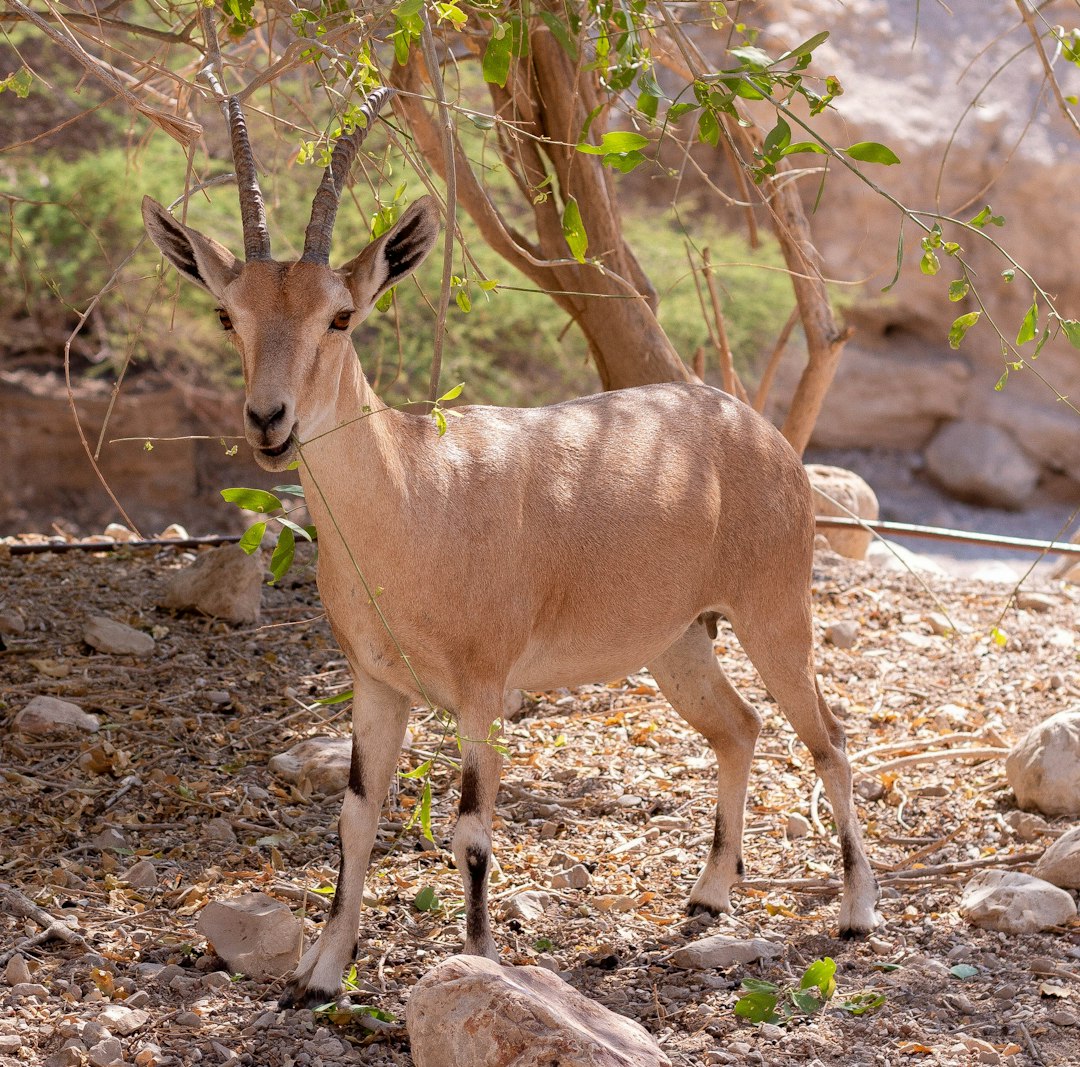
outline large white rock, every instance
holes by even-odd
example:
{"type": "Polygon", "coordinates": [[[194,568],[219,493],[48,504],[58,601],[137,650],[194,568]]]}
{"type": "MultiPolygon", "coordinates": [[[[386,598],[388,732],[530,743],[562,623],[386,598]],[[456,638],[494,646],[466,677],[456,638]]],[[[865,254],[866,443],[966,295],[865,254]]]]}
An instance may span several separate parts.
{"type": "Polygon", "coordinates": [[[1051,845],[1036,864],[1032,871],[1033,875],[1063,889],[1080,889],[1080,825],[1066,832],[1051,845]]]}
{"type": "Polygon", "coordinates": [[[583,996],[551,972],[543,968],[502,966],[483,957],[452,956],[428,972],[414,987],[406,1007],[406,1021],[415,1067],[592,1067],[669,1067],[670,1061],[642,1025],[617,1014],[583,996]]]}
{"type": "Polygon", "coordinates": [[[23,733],[37,735],[46,735],[79,731],[88,732],[96,732],[100,727],[99,719],[94,715],[84,711],[79,705],[58,698],[47,696],[38,696],[33,698],[16,714],[13,724],[16,730],[23,733]]]}
{"type": "Polygon", "coordinates": [[[178,611],[194,611],[235,623],[253,623],[259,620],[263,580],[263,568],[257,554],[251,557],[238,546],[234,544],[203,552],[192,565],[171,575],[159,603],[162,608],[178,611]]]}
{"type": "Polygon", "coordinates": [[[344,790],[348,784],[351,762],[351,737],[314,737],[298,742],[286,751],[271,758],[268,765],[271,772],[285,781],[302,787],[306,781],[312,792],[332,795],[344,790]]]}
{"type": "Polygon", "coordinates": [[[1033,933],[1068,922],[1077,916],[1076,904],[1069,893],[1039,878],[1017,872],[994,869],[981,872],[966,885],[960,904],[960,913],[971,923],[982,928],[1017,934],[1033,933]]]}
{"type": "Polygon", "coordinates": [[[1080,708],[1074,708],[1051,716],[1031,729],[1007,756],[1005,768],[1007,780],[1017,797],[1019,807],[1052,816],[1080,816],[1080,708]]]}
{"type": "MultiPolygon", "coordinates": [[[[815,516],[855,517],[873,521],[879,517],[879,506],[877,497],[870,485],[854,472],[838,467],[808,463],[806,470],[813,491],[815,516]]],[[[873,535],[867,531],[823,528],[822,532],[835,552],[851,559],[865,559],[873,535]]]]}
{"type": "Polygon", "coordinates": [[[215,952],[226,961],[230,971],[244,974],[254,978],[280,977],[290,973],[298,961],[303,945],[303,935],[300,921],[285,904],[262,893],[248,893],[237,897],[208,903],[201,911],[197,931],[212,944],[215,952]]]}
{"type": "Polygon", "coordinates": [[[1036,488],[1041,468],[1006,431],[994,425],[966,420],[958,420],[946,424],[934,437],[925,451],[926,468],[931,477],[955,497],[975,503],[1010,509],[1021,509],[1036,488]]]}
{"type": "Polygon", "coordinates": [[[84,625],[83,639],[89,645],[101,653],[142,657],[148,656],[154,651],[155,643],[153,636],[105,616],[90,616],[84,625]]]}

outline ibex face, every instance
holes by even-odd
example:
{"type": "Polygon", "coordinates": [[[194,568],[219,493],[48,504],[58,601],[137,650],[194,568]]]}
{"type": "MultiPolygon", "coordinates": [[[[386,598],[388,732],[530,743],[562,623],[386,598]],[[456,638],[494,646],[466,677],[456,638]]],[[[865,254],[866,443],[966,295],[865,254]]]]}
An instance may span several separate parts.
{"type": "Polygon", "coordinates": [[[245,434],[261,467],[269,471],[285,471],[295,459],[297,444],[331,430],[339,422],[359,413],[337,411],[339,388],[357,357],[350,340],[351,331],[367,316],[380,296],[418,267],[434,245],[440,219],[431,197],[424,197],[411,206],[393,228],[368,245],[356,258],[337,271],[329,267],[329,249],[341,189],[365,133],[392,92],[379,88],[363,104],[368,123],[339,138],[314,201],[300,261],[280,262],[271,258],[264,210],[242,114],[234,97],[226,102],[240,196],[246,259],[241,261],[221,244],[176,221],[164,207],[146,196],[141,207],[148,235],[178,272],[216,296],[220,322],[241,353],[246,395],[244,410],[245,434]]]}
{"type": "Polygon", "coordinates": [[[182,275],[215,295],[220,322],[240,352],[245,385],[244,431],[258,463],[267,471],[283,471],[295,460],[296,444],[332,429],[339,420],[359,413],[337,413],[335,403],[343,376],[356,355],[350,339],[353,329],[367,317],[379,297],[423,262],[438,234],[439,216],[430,196],[412,204],[395,226],[338,271],[311,259],[292,262],[258,259],[242,263],[219,243],[176,221],[160,204],[146,197],[142,207],[148,235],[182,275]]]}

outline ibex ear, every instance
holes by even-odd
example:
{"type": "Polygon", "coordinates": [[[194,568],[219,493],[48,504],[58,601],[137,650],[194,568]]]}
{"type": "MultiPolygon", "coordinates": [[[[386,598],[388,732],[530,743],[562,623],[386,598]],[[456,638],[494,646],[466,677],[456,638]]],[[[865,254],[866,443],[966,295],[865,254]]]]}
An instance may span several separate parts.
{"type": "Polygon", "coordinates": [[[342,268],[343,279],[353,295],[358,310],[368,311],[384,292],[404,279],[421,264],[433,248],[439,233],[440,215],[431,196],[424,196],[408,208],[392,229],[372,242],[354,259],[342,268]]]}
{"type": "Polygon", "coordinates": [[[178,222],[161,204],[146,195],[142,202],[142,215],[148,235],[169,262],[184,276],[219,298],[224,288],[240,273],[243,263],[221,244],[178,222]]]}

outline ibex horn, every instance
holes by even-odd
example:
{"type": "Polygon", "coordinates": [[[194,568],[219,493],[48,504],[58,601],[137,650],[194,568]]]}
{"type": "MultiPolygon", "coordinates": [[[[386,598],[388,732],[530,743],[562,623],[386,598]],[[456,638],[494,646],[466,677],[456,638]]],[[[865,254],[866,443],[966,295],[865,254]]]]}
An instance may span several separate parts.
{"type": "Polygon", "coordinates": [[[245,260],[268,260],[272,257],[264,204],[257,178],[256,170],[245,121],[239,102],[235,96],[229,96],[223,105],[230,131],[234,166],[239,193],[245,253],[245,260]]]}
{"type": "Polygon", "coordinates": [[[342,190],[359,148],[382,108],[394,93],[391,87],[379,87],[370,94],[360,108],[366,120],[366,125],[354,127],[352,131],[339,137],[314,199],[309,223],[305,233],[305,242],[301,261],[328,264],[333,230],[342,190]]]}

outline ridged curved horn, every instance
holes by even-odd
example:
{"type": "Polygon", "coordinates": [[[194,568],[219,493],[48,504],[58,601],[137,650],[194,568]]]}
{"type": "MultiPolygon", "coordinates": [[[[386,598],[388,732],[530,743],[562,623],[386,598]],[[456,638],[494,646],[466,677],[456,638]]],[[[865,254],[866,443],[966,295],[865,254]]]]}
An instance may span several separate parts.
{"type": "Polygon", "coordinates": [[[301,261],[328,264],[333,230],[342,190],[358,151],[383,106],[394,94],[395,90],[386,86],[375,89],[360,107],[367,121],[364,127],[356,126],[352,132],[339,137],[314,199],[309,223],[305,233],[304,248],[301,261]]]}
{"type": "Polygon", "coordinates": [[[257,178],[256,170],[245,121],[239,101],[235,96],[230,96],[222,103],[229,126],[236,179],[238,185],[246,260],[268,260],[272,257],[264,204],[257,178]]]}

